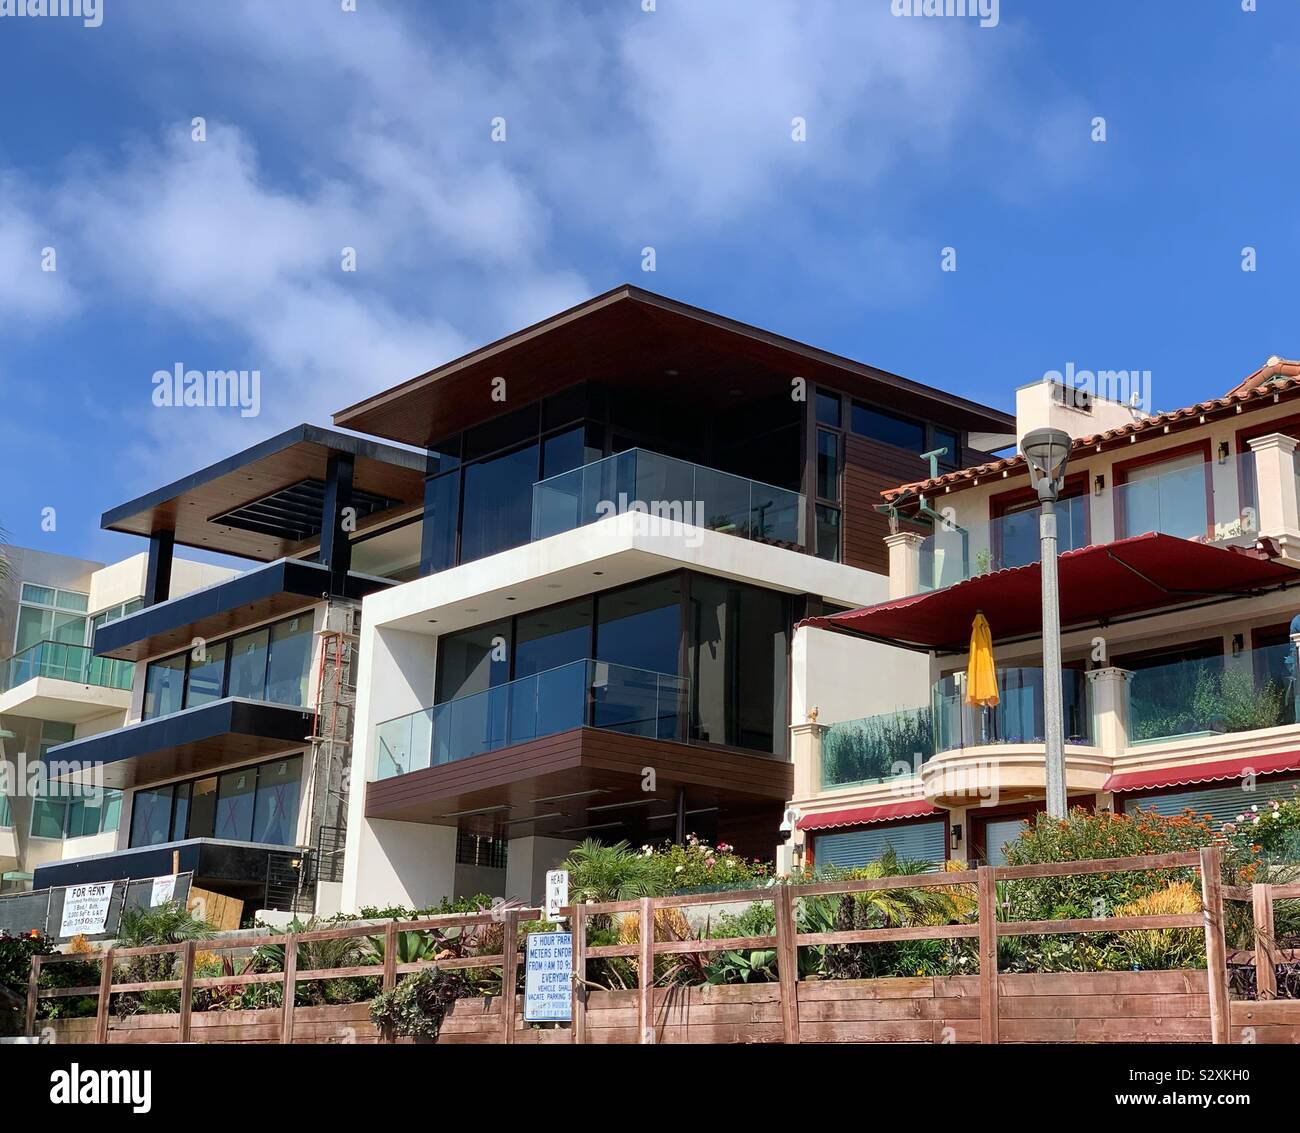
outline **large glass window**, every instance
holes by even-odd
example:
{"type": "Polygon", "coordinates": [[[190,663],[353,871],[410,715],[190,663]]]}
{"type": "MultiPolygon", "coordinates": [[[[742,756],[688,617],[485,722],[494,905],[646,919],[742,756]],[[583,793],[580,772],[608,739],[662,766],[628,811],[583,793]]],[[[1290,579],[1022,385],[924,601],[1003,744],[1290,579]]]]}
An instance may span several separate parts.
{"type": "Polygon", "coordinates": [[[301,756],[262,765],[258,770],[254,807],[252,841],[283,845],[293,844],[296,840],[302,761],[301,756]]]}
{"type": "Polygon", "coordinates": [[[681,637],[681,580],[676,575],[597,596],[596,660],[667,674],[677,674],[679,670],[679,644],[681,637]]]}
{"type": "Polygon", "coordinates": [[[226,641],[216,644],[208,645],[202,660],[190,659],[185,700],[185,707],[192,707],[221,699],[228,648],[226,641]]]}
{"type": "Polygon", "coordinates": [[[250,841],[252,835],[256,785],[258,776],[256,768],[244,768],[222,774],[219,779],[217,800],[215,837],[222,840],[250,841]]]}
{"type": "Polygon", "coordinates": [[[436,684],[435,701],[441,702],[478,692],[506,683],[509,679],[510,663],[510,621],[504,620],[446,636],[442,639],[436,684]]]}
{"type": "Polygon", "coordinates": [[[818,498],[836,502],[840,499],[840,438],[838,434],[824,430],[817,430],[817,483],[816,490],[818,498]]]}
{"type": "Polygon", "coordinates": [[[581,599],[576,602],[521,616],[517,620],[515,630],[515,678],[522,677],[591,657],[593,612],[591,599],[581,599]]]}
{"type": "Polygon", "coordinates": [[[313,645],[313,618],[309,613],[285,620],[271,627],[269,656],[265,699],[279,704],[301,706],[308,701],[308,685],[313,645]]]}
{"type": "Polygon", "coordinates": [[[231,653],[227,696],[263,700],[266,688],[266,674],[270,635],[270,628],[263,628],[235,637],[230,645],[231,653]]]}
{"type": "MultiPolygon", "coordinates": [[[[1036,497],[1008,505],[994,521],[993,540],[997,554],[994,570],[1038,563],[1041,551],[1041,538],[1039,525],[1040,505],[1036,497]]],[[[1063,552],[1080,548],[1087,544],[1089,498],[1082,489],[1076,489],[1073,494],[1060,500],[1057,506],[1058,551],[1063,552]]]]}
{"type": "Polygon", "coordinates": [[[841,510],[837,508],[820,505],[816,507],[816,556],[832,562],[840,562],[840,531],[841,510]]]}
{"type": "Polygon", "coordinates": [[[150,663],[147,667],[142,715],[146,719],[172,714],[181,710],[184,703],[184,686],[187,656],[183,653],[172,657],[150,663]]]}
{"type": "Polygon", "coordinates": [[[842,408],[842,399],[839,394],[818,390],[816,394],[815,405],[816,420],[820,423],[836,428],[841,428],[842,408]]]}
{"type": "Polygon", "coordinates": [[[138,790],[132,795],[130,843],[132,847],[162,844],[171,839],[171,818],[174,786],[167,786],[138,790]]]}
{"type": "Polygon", "coordinates": [[[851,421],[852,430],[856,433],[918,454],[925,450],[925,428],[922,422],[854,402],[852,406],[851,421]]]}
{"type": "Polygon", "coordinates": [[[1124,481],[1116,489],[1117,522],[1121,525],[1121,538],[1149,532],[1158,532],[1191,539],[1205,536],[1208,525],[1206,463],[1204,453],[1197,451],[1177,458],[1123,470],[1124,481]]]}
{"type": "Polygon", "coordinates": [[[784,723],[787,717],[787,640],[789,620],[785,599],[777,593],[697,575],[691,583],[690,640],[692,736],[707,742],[772,752],[784,749],[784,723]]]}
{"type": "Polygon", "coordinates": [[[456,562],[459,509],[460,472],[454,471],[426,482],[421,554],[421,561],[425,569],[432,573],[452,567],[456,562]]]}
{"type": "Polygon", "coordinates": [[[24,582],[20,590],[20,602],[17,614],[14,651],[18,653],[42,641],[48,640],[66,644],[84,645],[86,638],[88,598],[87,594],[24,582]]]}
{"type": "Polygon", "coordinates": [[[468,562],[527,542],[531,536],[532,486],[538,479],[538,447],[534,443],[516,451],[470,464],[463,470],[464,484],[461,523],[461,562],[468,562]]]}
{"type": "Polygon", "coordinates": [[[185,785],[188,798],[187,822],[175,824],[176,838],[212,837],[215,830],[219,777],[209,776],[185,785]]]}

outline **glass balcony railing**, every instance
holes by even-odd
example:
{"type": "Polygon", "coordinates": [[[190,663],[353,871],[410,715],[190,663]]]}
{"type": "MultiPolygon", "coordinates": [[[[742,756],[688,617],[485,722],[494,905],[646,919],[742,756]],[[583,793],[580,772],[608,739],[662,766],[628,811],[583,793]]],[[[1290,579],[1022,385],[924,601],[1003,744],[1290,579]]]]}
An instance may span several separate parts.
{"type": "MultiPolygon", "coordinates": [[[[999,704],[985,708],[966,705],[965,700],[965,672],[949,675],[935,684],[932,694],[935,752],[997,744],[1039,744],[1044,742],[1043,693],[1042,669],[1038,668],[1011,667],[998,669],[999,704]]],[[[1064,669],[1061,677],[1065,743],[1087,744],[1092,742],[1092,719],[1088,701],[1086,676],[1080,669],[1064,669]]]]}
{"type": "Polygon", "coordinates": [[[381,723],[376,727],[376,760],[374,778],[382,779],[448,763],[581,726],[602,728],[650,738],[683,741],[687,740],[690,703],[688,678],[587,659],[576,661],[381,723]]]}
{"type": "Polygon", "coordinates": [[[914,773],[935,753],[932,710],[927,708],[903,710],[830,725],[822,744],[821,781],[823,788],[881,781],[914,773]]]}
{"type": "MultiPolygon", "coordinates": [[[[1198,460],[1144,476],[1140,469],[1130,473],[1126,482],[1105,490],[1066,498],[1057,504],[1058,551],[1062,553],[1096,543],[1098,532],[1109,528],[1116,540],[1150,532],[1209,542],[1254,536],[1258,530],[1258,506],[1253,453],[1245,453],[1216,464],[1198,460]]],[[[1040,557],[1039,508],[1034,505],[987,521],[962,525],[953,520],[940,523],[921,545],[920,577],[922,590],[938,589],[992,571],[1037,563],[1040,557]]]]}
{"type": "Polygon", "coordinates": [[[0,664],[0,686],[6,691],[36,677],[43,677],[127,691],[131,689],[134,673],[134,662],[94,656],[88,646],[44,640],[31,646],[0,664]]]}
{"type": "Polygon", "coordinates": [[[1184,736],[1248,731],[1297,722],[1296,712],[1294,648],[1288,643],[1245,651],[1236,657],[1217,656],[1187,659],[1135,669],[1129,683],[1130,719],[1130,742],[1139,743],[1184,736]]]}
{"type": "Polygon", "coordinates": [[[637,510],[670,521],[788,546],[803,546],[803,496],[796,492],[641,449],[631,449],[538,482],[533,488],[532,539],[540,539],[588,524],[610,515],[637,510]]]}

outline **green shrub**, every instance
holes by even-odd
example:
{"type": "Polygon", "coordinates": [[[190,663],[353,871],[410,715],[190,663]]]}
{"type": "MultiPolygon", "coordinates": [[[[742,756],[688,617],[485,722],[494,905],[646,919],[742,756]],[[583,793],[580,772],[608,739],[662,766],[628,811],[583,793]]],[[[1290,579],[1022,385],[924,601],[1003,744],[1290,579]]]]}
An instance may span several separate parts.
{"type": "Polygon", "coordinates": [[[425,969],[400,980],[393,990],[380,993],[370,1004],[370,1018],[388,1037],[405,1036],[427,1041],[436,1040],[447,1010],[455,1000],[473,994],[469,984],[459,972],[425,969]]]}

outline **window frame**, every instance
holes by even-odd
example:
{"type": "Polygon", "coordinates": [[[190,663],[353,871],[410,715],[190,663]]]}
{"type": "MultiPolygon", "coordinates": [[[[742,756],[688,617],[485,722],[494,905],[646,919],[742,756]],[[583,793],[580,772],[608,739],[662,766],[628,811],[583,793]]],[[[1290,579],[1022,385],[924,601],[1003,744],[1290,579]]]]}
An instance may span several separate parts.
{"type": "Polygon", "coordinates": [[[1158,450],[1113,463],[1111,469],[1113,491],[1112,498],[1114,532],[1117,540],[1129,537],[1125,500],[1126,494],[1116,490],[1129,483],[1128,474],[1132,470],[1172,461],[1197,453],[1203,457],[1203,464],[1206,525],[1202,535],[1212,536],[1215,520],[1213,494],[1212,440],[1207,438],[1202,440],[1158,450]]]}

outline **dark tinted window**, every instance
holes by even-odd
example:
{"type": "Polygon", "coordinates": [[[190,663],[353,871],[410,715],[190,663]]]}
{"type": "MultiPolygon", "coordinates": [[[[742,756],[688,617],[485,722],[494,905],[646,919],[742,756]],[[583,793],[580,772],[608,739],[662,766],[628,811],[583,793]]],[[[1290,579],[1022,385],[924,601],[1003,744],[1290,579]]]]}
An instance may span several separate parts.
{"type": "Polygon", "coordinates": [[[185,702],[187,708],[221,699],[228,646],[226,642],[207,645],[205,655],[202,660],[191,660],[185,702]]]}
{"type": "Polygon", "coordinates": [[[591,599],[583,599],[577,602],[519,617],[516,623],[515,638],[515,674],[517,678],[552,669],[570,662],[590,657],[593,613],[591,599]]]}
{"type": "Polygon", "coordinates": [[[840,440],[838,434],[818,429],[817,436],[817,494],[819,498],[838,501],[840,496],[839,451],[840,440]]]}
{"type": "Polygon", "coordinates": [[[428,574],[455,566],[460,476],[458,471],[426,482],[421,554],[422,568],[428,574]]]}
{"type": "Polygon", "coordinates": [[[143,846],[160,844],[168,841],[171,827],[171,812],[173,787],[167,786],[159,788],[138,790],[133,793],[130,842],[131,846],[143,846]]]}
{"type": "Polygon", "coordinates": [[[457,697],[479,692],[507,682],[509,674],[510,646],[510,621],[500,621],[446,636],[442,639],[436,681],[436,701],[440,703],[457,697]]]}
{"type": "Polygon", "coordinates": [[[840,428],[842,420],[842,400],[841,395],[817,391],[815,405],[817,422],[836,428],[840,428]]]}
{"type": "Polygon", "coordinates": [[[220,775],[218,789],[215,837],[235,841],[251,841],[257,772],[255,768],[245,768],[220,775]]]}
{"type": "Polygon", "coordinates": [[[816,555],[828,561],[836,562],[840,561],[840,509],[818,505],[816,509],[816,555]]]}
{"type": "Polygon", "coordinates": [[[873,408],[854,401],[852,408],[852,430],[861,435],[917,453],[923,452],[925,431],[921,422],[873,408]]]}
{"type": "Polygon", "coordinates": [[[677,674],[679,665],[680,614],[680,580],[674,576],[597,596],[597,617],[596,656],[598,660],[660,673],[677,674]]]}
{"type": "Polygon", "coordinates": [[[935,426],[932,431],[931,449],[946,448],[948,452],[938,458],[940,465],[952,468],[959,467],[961,458],[959,437],[955,432],[935,426]]]}
{"type": "Polygon", "coordinates": [[[150,663],[147,667],[142,717],[146,719],[178,712],[183,706],[186,654],[182,653],[172,657],[150,663]]]}
{"type": "Polygon", "coordinates": [[[534,444],[508,454],[465,466],[460,562],[468,562],[527,542],[531,535],[532,505],[532,487],[538,478],[538,446],[534,444]]]}

